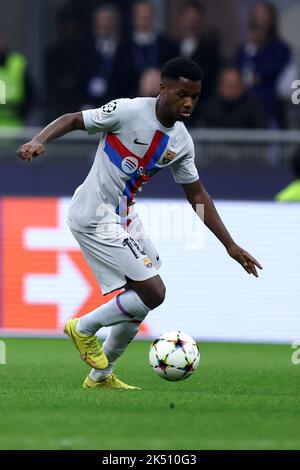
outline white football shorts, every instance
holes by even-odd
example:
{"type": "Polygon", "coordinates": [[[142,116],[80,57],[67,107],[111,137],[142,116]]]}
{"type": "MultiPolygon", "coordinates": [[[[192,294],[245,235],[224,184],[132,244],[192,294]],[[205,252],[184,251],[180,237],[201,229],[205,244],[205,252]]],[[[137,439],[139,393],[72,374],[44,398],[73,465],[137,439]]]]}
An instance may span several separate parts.
{"type": "Polygon", "coordinates": [[[86,259],[101,288],[103,295],[107,294],[124,286],[127,282],[127,278],[134,281],[142,281],[156,276],[161,263],[159,255],[155,247],[151,241],[147,236],[138,217],[135,217],[126,230],[120,224],[110,224],[101,229],[96,233],[92,233],[80,232],[70,228],[73,235],[77,241],[86,259]]]}

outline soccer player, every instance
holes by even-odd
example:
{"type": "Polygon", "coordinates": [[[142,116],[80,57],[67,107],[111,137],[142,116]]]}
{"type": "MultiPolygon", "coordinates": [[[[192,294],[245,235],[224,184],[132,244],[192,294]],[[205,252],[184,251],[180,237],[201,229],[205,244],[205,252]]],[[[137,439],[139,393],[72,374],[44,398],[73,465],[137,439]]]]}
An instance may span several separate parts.
{"type": "Polygon", "coordinates": [[[134,209],[135,195],[154,174],[164,168],[170,166],[176,182],[182,185],[188,201],[197,213],[197,205],[204,205],[205,211],[204,223],[216,236],[224,246],[230,256],[240,263],[247,273],[258,277],[256,267],[263,268],[250,254],[236,244],[225,227],[210,197],[200,181],[194,162],[194,147],[192,139],[183,122],[191,116],[200,95],[203,76],[201,68],[193,61],[183,58],[174,58],[163,66],[159,98],[117,99],[97,109],[63,115],[51,123],[28,143],[21,146],[16,153],[23,159],[29,161],[45,152],[45,143],[74,130],[87,130],[90,134],[100,132],[100,141],[94,163],[84,183],[76,189],[70,205],[68,216],[68,224],[97,280],[104,295],[124,286],[124,291],[105,304],[78,319],[69,319],[64,329],[79,350],[81,358],[93,368],[82,385],[87,388],[118,388],[131,390],[138,389],[119,380],[113,372],[114,363],[124,352],[130,342],[138,332],[139,326],[150,310],[157,308],[165,299],[165,286],[157,271],[160,265],[160,258],[154,246],[143,230],[142,223],[134,209]],[[112,326],[102,348],[96,334],[104,326],[112,326]]]}

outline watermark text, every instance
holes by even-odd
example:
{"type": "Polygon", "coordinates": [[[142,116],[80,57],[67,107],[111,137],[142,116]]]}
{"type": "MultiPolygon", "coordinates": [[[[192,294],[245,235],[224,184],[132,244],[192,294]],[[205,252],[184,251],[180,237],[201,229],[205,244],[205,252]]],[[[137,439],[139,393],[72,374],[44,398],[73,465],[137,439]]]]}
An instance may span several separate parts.
{"type": "Polygon", "coordinates": [[[293,350],[294,348],[295,350],[292,354],[291,358],[291,362],[295,365],[299,365],[300,363],[300,339],[294,340],[291,346],[293,350]]]}
{"type": "Polygon", "coordinates": [[[6,346],[4,341],[0,340],[0,365],[2,365],[6,364],[6,346]]]}
{"type": "Polygon", "coordinates": [[[6,103],[6,83],[2,80],[0,80],[0,104],[1,104],[5,105],[6,103]]]}
{"type": "Polygon", "coordinates": [[[298,105],[300,102],[300,80],[296,80],[292,82],[292,86],[290,87],[295,90],[292,94],[291,96],[291,100],[294,105],[298,105]]]}

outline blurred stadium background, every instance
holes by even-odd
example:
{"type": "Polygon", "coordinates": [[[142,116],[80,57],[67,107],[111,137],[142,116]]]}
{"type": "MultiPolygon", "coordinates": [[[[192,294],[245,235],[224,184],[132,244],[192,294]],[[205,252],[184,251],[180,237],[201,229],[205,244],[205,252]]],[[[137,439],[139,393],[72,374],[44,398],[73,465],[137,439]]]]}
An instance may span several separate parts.
{"type": "Polygon", "coordinates": [[[0,448],[7,449],[299,449],[300,243],[300,110],[299,97],[300,61],[300,3],[296,0],[274,0],[268,3],[245,0],[208,0],[198,1],[162,0],[147,2],[84,0],[12,0],[1,3],[0,40],[0,333],[0,365],[1,389],[1,421],[0,448]],[[199,176],[216,202],[219,211],[235,240],[265,265],[258,280],[247,275],[226,253],[217,240],[205,229],[184,200],[182,191],[167,171],[156,176],[139,197],[137,208],[164,261],[160,272],[168,289],[165,304],[148,316],[141,329],[139,338],[148,340],[170,329],[181,329],[199,340],[202,357],[200,371],[187,382],[172,385],[155,378],[147,364],[148,341],[134,342],[116,367],[122,378],[143,387],[143,393],[130,396],[108,392],[84,395],[80,387],[87,370],[68,341],[62,341],[62,325],[69,316],[80,316],[109,299],[104,298],[65,223],[68,201],[90,170],[98,140],[81,132],[70,134],[47,146],[47,153],[29,165],[16,157],[17,146],[31,139],[43,125],[62,114],[101,105],[113,98],[138,95],[157,96],[161,64],[176,54],[191,57],[204,67],[206,79],[197,112],[188,126],[194,139],[199,176]],[[46,336],[59,338],[55,340],[37,339],[46,336]]]}
{"type": "Polygon", "coordinates": [[[64,222],[68,199],[90,169],[98,139],[77,132],[50,144],[46,155],[27,166],[16,158],[16,148],[34,135],[37,129],[62,113],[99,106],[113,97],[147,95],[156,96],[160,69],[164,61],[177,54],[192,57],[202,65],[207,76],[196,115],[189,124],[196,148],[196,159],[201,179],[211,194],[234,237],[263,263],[265,268],[259,280],[248,279],[227,257],[218,243],[192,216],[186,223],[183,194],[168,172],[158,175],[140,197],[140,211],[149,213],[152,204],[160,208],[162,229],[169,233],[153,235],[163,260],[162,274],[167,285],[168,297],[159,315],[152,314],[140,333],[146,337],[153,337],[166,329],[181,328],[201,339],[291,342],[300,335],[299,246],[299,204],[282,203],[286,199],[300,200],[300,192],[295,185],[291,195],[275,196],[300,175],[295,175],[300,145],[300,106],[292,102],[293,82],[300,76],[298,23],[300,19],[300,2],[276,0],[270,3],[230,0],[208,2],[165,0],[153,2],[53,0],[49,2],[12,0],[2,5],[0,32],[0,79],[6,84],[6,102],[0,105],[0,255],[0,328],[2,335],[61,335],[61,327],[68,316],[83,314],[107,299],[102,296],[64,222]],[[199,230],[201,234],[198,251],[186,241],[199,230]],[[176,213],[176,230],[171,216],[176,213]]]}

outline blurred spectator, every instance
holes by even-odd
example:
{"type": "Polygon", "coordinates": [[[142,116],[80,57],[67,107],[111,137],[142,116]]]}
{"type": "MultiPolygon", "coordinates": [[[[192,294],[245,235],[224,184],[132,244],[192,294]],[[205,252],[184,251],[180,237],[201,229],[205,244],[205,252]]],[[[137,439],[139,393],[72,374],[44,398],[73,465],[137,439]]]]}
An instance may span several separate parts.
{"type": "Polygon", "coordinates": [[[150,1],[145,0],[141,0],[134,3],[132,13],[132,24],[133,30],[132,32],[131,43],[129,47],[130,53],[130,64],[128,64],[132,72],[131,77],[131,95],[136,95],[138,87],[139,80],[144,71],[148,68],[161,68],[166,61],[174,57],[178,56],[178,45],[165,36],[156,31],[155,18],[156,12],[154,4],[150,1]]]}
{"type": "Polygon", "coordinates": [[[280,191],[275,197],[276,200],[280,202],[300,202],[300,149],[299,147],[293,156],[292,161],[292,168],[295,174],[296,179],[285,188],[280,191]]]}
{"type": "Polygon", "coordinates": [[[216,128],[241,128],[248,129],[263,128],[267,126],[267,121],[265,113],[257,98],[245,89],[241,74],[239,70],[233,67],[227,67],[222,70],[219,78],[217,95],[204,104],[202,108],[200,104],[200,119],[198,123],[202,126],[216,128]]]}
{"type": "Polygon", "coordinates": [[[24,125],[27,116],[33,105],[34,99],[34,88],[29,75],[27,60],[22,54],[10,50],[7,45],[4,31],[1,27],[0,32],[0,80],[5,83],[6,96],[5,97],[6,103],[0,105],[0,127],[19,127],[24,125]]]}
{"type": "Polygon", "coordinates": [[[293,61],[291,51],[288,45],[279,37],[278,30],[277,12],[274,6],[267,2],[260,2],[255,5],[251,14],[249,23],[250,31],[249,42],[240,49],[237,56],[237,64],[243,74],[245,82],[250,89],[258,96],[264,106],[268,116],[269,127],[274,128],[282,126],[282,118],[280,114],[280,102],[278,96],[277,89],[280,80],[282,85],[283,75],[289,70],[293,61]]]}
{"type": "Polygon", "coordinates": [[[147,97],[156,97],[159,95],[160,91],[161,73],[159,69],[153,68],[149,68],[144,71],[140,79],[139,86],[139,91],[138,95],[140,96],[147,97]]]}
{"type": "Polygon", "coordinates": [[[86,98],[88,106],[97,107],[114,98],[125,96],[129,90],[128,50],[121,36],[121,28],[119,11],[112,4],[106,4],[97,8],[94,13],[94,43],[88,59],[86,82],[86,98]]]}
{"type": "Polygon", "coordinates": [[[179,25],[181,30],[180,51],[180,55],[191,59],[198,63],[204,71],[204,79],[201,97],[205,99],[211,95],[217,80],[218,71],[220,64],[220,54],[217,39],[205,29],[205,11],[202,3],[195,1],[188,1],[183,3],[180,12],[179,25]]]}
{"type": "Polygon", "coordinates": [[[46,74],[47,112],[46,121],[51,120],[64,113],[78,111],[84,99],[83,87],[84,83],[85,59],[85,46],[82,39],[83,33],[79,16],[71,9],[66,8],[59,12],[58,17],[58,39],[57,44],[48,51],[46,63],[46,74]]]}

